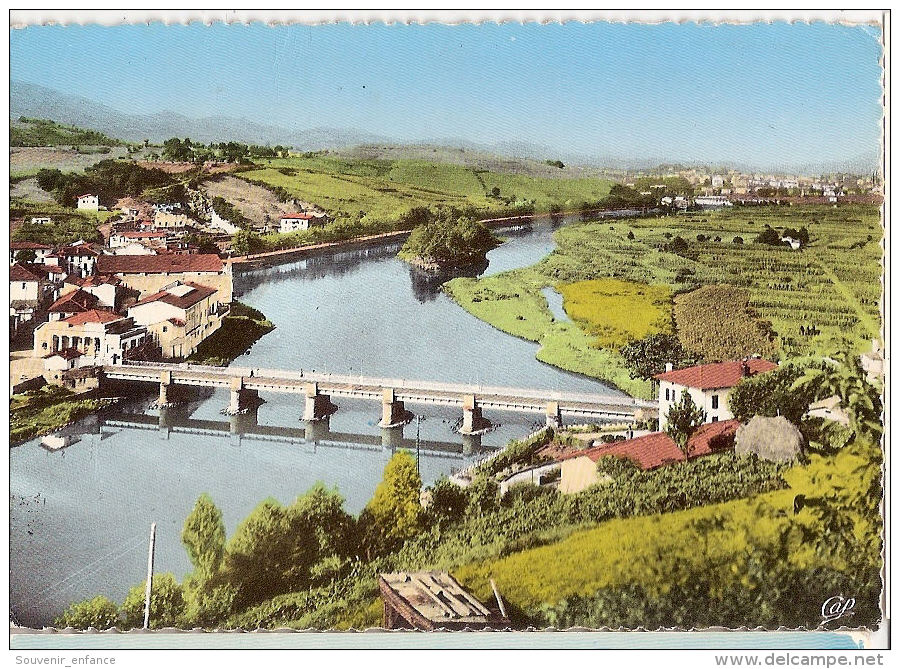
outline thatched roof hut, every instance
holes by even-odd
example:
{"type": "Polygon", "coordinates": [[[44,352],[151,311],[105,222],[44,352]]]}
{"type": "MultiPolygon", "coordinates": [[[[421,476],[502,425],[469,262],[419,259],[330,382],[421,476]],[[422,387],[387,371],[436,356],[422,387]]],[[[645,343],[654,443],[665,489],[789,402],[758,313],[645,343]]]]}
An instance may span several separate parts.
{"type": "Polygon", "coordinates": [[[796,460],[802,450],[804,439],[798,428],[784,417],[770,417],[754,416],[748,423],[740,426],[737,430],[735,438],[735,450],[736,454],[752,453],[763,459],[778,462],[788,462],[796,460]]]}

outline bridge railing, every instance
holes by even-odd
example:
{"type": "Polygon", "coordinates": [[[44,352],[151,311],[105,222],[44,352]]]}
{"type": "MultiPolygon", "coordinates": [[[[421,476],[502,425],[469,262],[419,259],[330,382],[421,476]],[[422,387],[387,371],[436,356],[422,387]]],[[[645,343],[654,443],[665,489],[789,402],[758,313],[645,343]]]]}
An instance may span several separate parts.
{"type": "Polygon", "coordinates": [[[276,379],[360,386],[391,388],[395,390],[412,392],[421,391],[442,392],[455,395],[464,394],[532,399],[541,402],[556,401],[570,403],[583,403],[633,407],[655,406],[655,402],[636,399],[626,395],[569,392],[552,390],[414,380],[383,377],[371,377],[359,375],[334,374],[304,370],[292,370],[240,367],[219,367],[186,363],[156,363],[141,361],[127,361],[120,366],[153,368],[164,370],[208,373],[228,377],[254,377],[260,379],[276,379]]]}

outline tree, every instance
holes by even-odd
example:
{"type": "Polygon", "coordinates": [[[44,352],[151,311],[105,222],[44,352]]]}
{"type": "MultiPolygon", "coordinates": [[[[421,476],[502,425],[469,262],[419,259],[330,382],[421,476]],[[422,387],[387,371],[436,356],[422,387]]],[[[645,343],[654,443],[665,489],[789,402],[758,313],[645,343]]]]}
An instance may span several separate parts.
{"type": "Polygon", "coordinates": [[[225,552],[225,528],[221,512],[215,505],[209,495],[203,493],[198,499],[191,513],[186,518],[181,538],[194,568],[194,575],[202,584],[218,573],[222,566],[225,552]]]}
{"type": "Polygon", "coordinates": [[[763,231],[759,233],[754,241],[758,243],[776,246],[781,245],[781,235],[775,230],[769,226],[766,225],[763,231]]]}
{"type": "MultiPolygon", "coordinates": [[[[154,575],[152,581],[150,604],[150,628],[155,629],[167,627],[181,627],[185,610],[185,601],[182,587],[176,580],[173,574],[168,572],[154,575]]],[[[143,627],[145,602],[146,580],[140,584],[131,588],[122,605],[123,625],[126,629],[133,629],[143,627]]]]}
{"type": "Polygon", "coordinates": [[[739,236],[735,236],[732,240],[734,244],[741,244],[745,243],[743,238],[739,236]]]}
{"type": "Polygon", "coordinates": [[[655,375],[664,371],[667,363],[672,363],[675,368],[692,365],[698,363],[699,357],[685,350],[677,336],[657,333],[638,340],[633,341],[621,348],[620,352],[624,358],[633,378],[648,379],[655,375]]]}
{"type": "Polygon", "coordinates": [[[378,485],[371,500],[362,514],[362,520],[366,527],[370,548],[383,549],[401,544],[416,534],[420,527],[422,511],[420,502],[421,480],[414,458],[407,451],[398,451],[393,456],[384,469],[383,479],[378,485]]]}
{"type": "Polygon", "coordinates": [[[794,383],[803,375],[803,369],[795,365],[786,364],[766,373],[742,378],[731,391],[729,397],[729,407],[735,417],[744,422],[757,415],[770,417],[783,416],[793,423],[799,426],[803,416],[808,410],[813,398],[809,391],[793,388],[794,383]]]}
{"type": "Polygon", "coordinates": [[[438,519],[458,520],[465,512],[468,501],[466,491],[446,478],[441,478],[431,487],[431,503],[428,511],[438,519]]]}
{"type": "Polygon", "coordinates": [[[101,630],[105,630],[117,625],[119,616],[118,606],[105,596],[100,595],[89,600],[71,604],[61,616],[55,622],[56,626],[61,628],[70,627],[78,629],[87,629],[92,627],[101,630]]]}
{"type": "Polygon", "coordinates": [[[690,457],[688,442],[692,434],[706,420],[706,412],[695,404],[688,390],[684,389],[678,402],[671,406],[666,416],[666,432],[684,453],[686,457],[690,457]]]}
{"type": "Polygon", "coordinates": [[[240,229],[232,236],[232,250],[235,255],[240,256],[245,256],[250,254],[257,248],[261,241],[259,235],[247,229],[240,229]]]}
{"type": "Polygon", "coordinates": [[[24,249],[16,252],[16,261],[22,263],[33,263],[36,258],[36,252],[32,249],[24,249]]]}
{"type": "Polygon", "coordinates": [[[630,240],[634,240],[635,238],[634,232],[630,230],[629,231],[626,237],[630,240]]]}
{"type": "Polygon", "coordinates": [[[883,431],[882,415],[883,407],[880,385],[870,382],[859,358],[852,352],[846,352],[840,362],[826,360],[818,367],[808,368],[803,375],[794,382],[792,390],[805,393],[814,401],[835,395],[839,398],[841,407],[847,411],[851,429],[857,436],[872,442],[879,442],[883,431]]]}

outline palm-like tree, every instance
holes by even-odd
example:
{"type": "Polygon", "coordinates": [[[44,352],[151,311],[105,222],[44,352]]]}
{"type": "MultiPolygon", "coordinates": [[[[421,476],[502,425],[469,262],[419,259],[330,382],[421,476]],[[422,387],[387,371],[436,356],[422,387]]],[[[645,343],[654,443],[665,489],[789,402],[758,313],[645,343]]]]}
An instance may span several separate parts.
{"type": "Polygon", "coordinates": [[[851,428],[857,436],[866,438],[876,441],[880,440],[883,431],[882,414],[883,407],[880,384],[869,381],[858,357],[848,351],[840,361],[824,360],[822,366],[808,368],[802,376],[793,384],[792,389],[807,392],[816,400],[836,395],[840,401],[840,406],[847,412],[851,428]]]}

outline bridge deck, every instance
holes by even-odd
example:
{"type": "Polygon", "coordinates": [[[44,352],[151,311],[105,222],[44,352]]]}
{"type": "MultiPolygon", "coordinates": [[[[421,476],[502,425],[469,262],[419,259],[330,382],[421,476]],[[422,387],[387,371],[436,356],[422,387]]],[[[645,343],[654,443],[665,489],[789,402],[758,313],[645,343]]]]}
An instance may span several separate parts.
{"type": "Polygon", "coordinates": [[[341,397],[354,397],[381,400],[384,389],[392,389],[396,400],[404,402],[462,406],[467,396],[474,396],[480,406],[511,411],[543,412],[548,402],[558,402],[561,412],[571,414],[632,415],[638,408],[656,408],[656,403],[632,398],[625,395],[578,393],[531,389],[435,382],[282,370],[212,367],[179,363],[129,363],[104,367],[104,374],[110,379],[151,382],[159,382],[164,374],[171,374],[171,383],[180,385],[229,388],[236,378],[243,378],[243,388],[255,391],[305,394],[310,384],[316,384],[319,393],[341,397]]]}

